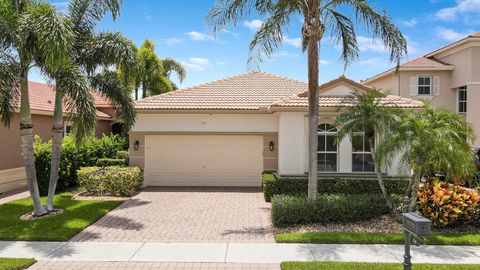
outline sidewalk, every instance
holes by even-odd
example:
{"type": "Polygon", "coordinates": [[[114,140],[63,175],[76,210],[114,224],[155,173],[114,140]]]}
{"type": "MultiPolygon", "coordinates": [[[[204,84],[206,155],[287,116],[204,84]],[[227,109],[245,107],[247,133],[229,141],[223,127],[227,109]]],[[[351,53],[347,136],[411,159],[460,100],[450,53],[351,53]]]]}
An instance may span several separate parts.
{"type": "MultiPolygon", "coordinates": [[[[275,264],[284,261],[315,261],[356,262],[386,262],[395,263],[403,261],[403,245],[335,245],[313,244],[281,244],[259,243],[154,243],[96,242],[40,242],[0,241],[0,257],[34,258],[40,261],[74,261],[97,262],[177,262],[200,263],[204,262],[215,263],[246,263],[275,264]]],[[[421,246],[412,248],[413,263],[431,263],[480,264],[480,247],[460,246],[421,246]]]]}

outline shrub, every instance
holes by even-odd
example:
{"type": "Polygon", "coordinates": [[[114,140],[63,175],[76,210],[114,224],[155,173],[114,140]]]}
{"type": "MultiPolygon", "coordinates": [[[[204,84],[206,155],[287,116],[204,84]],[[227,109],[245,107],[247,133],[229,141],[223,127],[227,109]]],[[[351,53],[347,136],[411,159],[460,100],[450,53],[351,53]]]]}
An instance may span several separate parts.
{"type": "Polygon", "coordinates": [[[125,166],[127,165],[125,159],[111,158],[101,158],[97,160],[95,165],[98,166],[102,167],[111,166],[125,166]]]}
{"type": "MultiPolygon", "coordinates": [[[[275,195],[272,199],[272,221],[274,226],[281,227],[304,224],[339,222],[352,222],[371,219],[380,215],[388,213],[389,210],[382,195],[383,194],[321,194],[315,202],[309,202],[305,196],[275,195]]],[[[399,201],[398,197],[394,198],[399,201]]]]}
{"type": "MultiPolygon", "coordinates": [[[[354,179],[350,180],[344,179],[318,179],[318,190],[319,194],[353,194],[376,193],[381,193],[377,180],[358,180],[354,179]]],[[[263,176],[263,189],[265,200],[269,202],[274,195],[306,195],[308,191],[308,179],[304,178],[278,178],[274,175],[266,172],[263,176]]],[[[409,183],[408,180],[384,180],[386,188],[389,194],[404,194],[409,183]]]]}
{"type": "Polygon", "coordinates": [[[125,160],[125,164],[128,165],[129,165],[129,153],[128,151],[120,150],[122,151],[117,151],[116,159],[117,157],[117,159],[121,159],[125,160]]]}
{"type": "MultiPolygon", "coordinates": [[[[128,143],[126,139],[116,134],[111,136],[104,136],[101,138],[87,138],[82,147],[77,148],[73,136],[68,136],[64,138],[62,145],[59,175],[57,186],[57,190],[61,191],[73,188],[78,186],[77,175],[77,170],[81,167],[96,165],[97,160],[101,158],[117,158],[118,152],[128,148],[128,143]]],[[[35,137],[34,150],[36,162],[36,166],[37,178],[41,194],[46,196],[48,189],[50,173],[51,149],[51,140],[47,142],[43,142],[39,137],[35,137]]]]}
{"type": "Polygon", "coordinates": [[[477,191],[437,180],[433,180],[433,181],[426,183],[423,188],[419,191],[419,201],[418,210],[422,215],[431,220],[434,226],[441,227],[472,222],[475,216],[478,204],[480,198],[477,191]]]}
{"type": "Polygon", "coordinates": [[[94,195],[130,196],[134,195],[135,191],[139,188],[143,180],[141,170],[137,167],[128,167],[110,166],[108,167],[85,167],[78,170],[77,174],[80,188],[85,191],[94,195]]]}

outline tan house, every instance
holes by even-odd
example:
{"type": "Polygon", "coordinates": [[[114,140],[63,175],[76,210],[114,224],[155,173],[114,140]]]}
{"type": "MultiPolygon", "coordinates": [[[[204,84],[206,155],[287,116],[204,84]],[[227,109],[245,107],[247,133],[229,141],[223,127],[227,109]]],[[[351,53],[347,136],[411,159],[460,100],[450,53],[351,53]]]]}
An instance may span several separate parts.
{"type": "MultiPolygon", "coordinates": [[[[7,192],[25,187],[25,174],[21,152],[20,130],[19,129],[20,122],[18,113],[15,113],[9,129],[0,124],[0,192],[7,192]]],[[[34,134],[40,136],[43,140],[48,141],[51,137],[52,123],[55,95],[54,91],[49,85],[33,82],[29,82],[29,97],[31,108],[34,134]]],[[[102,136],[102,134],[110,134],[115,126],[113,109],[109,102],[98,94],[94,93],[95,102],[97,109],[97,115],[98,121],[96,129],[96,136],[102,136]]],[[[70,127],[66,121],[64,131],[67,135],[70,131],[70,127]]]]}
{"type": "MultiPolygon", "coordinates": [[[[256,72],[231,77],[168,93],[150,97],[137,101],[138,118],[130,134],[130,164],[144,169],[145,186],[261,186],[261,172],[275,170],[281,175],[304,176],[307,170],[307,116],[308,106],[307,93],[308,85],[303,82],[265,73],[256,72]]],[[[345,176],[362,174],[366,177],[372,176],[373,164],[370,151],[362,133],[355,134],[354,139],[347,138],[335,145],[335,136],[339,128],[334,126],[335,117],[351,104],[347,98],[353,92],[376,91],[372,88],[342,77],[320,86],[320,124],[318,128],[319,150],[318,148],[319,171],[324,174],[345,176]]],[[[390,95],[381,98],[386,106],[397,106],[401,108],[420,108],[422,103],[411,99],[390,95]]],[[[398,169],[394,166],[386,169],[385,173],[394,176],[398,175],[398,169]]]]}
{"type": "MultiPolygon", "coordinates": [[[[399,96],[430,101],[433,106],[447,109],[465,116],[466,120],[471,123],[475,131],[477,138],[480,138],[480,32],[476,32],[458,41],[400,65],[398,71],[391,69],[366,80],[362,83],[383,91],[399,96]]],[[[476,139],[474,146],[480,146],[480,140],[476,139]]]]}

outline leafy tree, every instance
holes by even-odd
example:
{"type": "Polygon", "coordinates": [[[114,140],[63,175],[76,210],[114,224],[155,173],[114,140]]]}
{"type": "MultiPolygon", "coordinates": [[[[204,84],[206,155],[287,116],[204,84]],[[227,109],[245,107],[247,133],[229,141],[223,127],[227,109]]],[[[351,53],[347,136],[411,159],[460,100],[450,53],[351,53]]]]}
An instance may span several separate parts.
{"type": "Polygon", "coordinates": [[[299,15],[303,18],[303,25],[301,30],[302,44],[302,49],[307,52],[308,62],[308,100],[309,104],[308,119],[308,138],[309,150],[308,159],[309,167],[308,171],[309,177],[308,194],[309,200],[315,200],[318,194],[317,183],[317,149],[318,143],[317,132],[319,112],[319,51],[320,41],[325,37],[331,37],[342,49],[341,58],[346,67],[353,61],[358,58],[358,47],[354,22],[360,25],[376,39],[380,40],[383,45],[389,50],[391,60],[397,60],[406,53],[407,48],[405,39],[386,12],[378,12],[371,6],[367,0],[300,0],[216,0],[207,17],[207,21],[212,25],[215,31],[219,31],[233,24],[235,26],[238,22],[242,22],[253,10],[267,18],[255,34],[249,48],[249,63],[251,64],[266,57],[271,57],[276,50],[282,45],[282,41],[289,28],[292,19],[299,15]],[[344,13],[347,9],[351,9],[352,13],[344,13]]]}
{"type": "Polygon", "coordinates": [[[28,186],[34,205],[33,215],[42,215],[46,213],[45,208],[41,205],[35,168],[35,162],[33,148],[33,128],[29,100],[28,73],[32,67],[36,67],[45,73],[49,70],[54,70],[59,67],[70,51],[74,34],[70,21],[50,4],[35,0],[0,0],[0,116],[4,125],[9,127],[15,109],[19,104],[20,110],[20,122],[21,144],[28,186]]]}
{"type": "Polygon", "coordinates": [[[52,153],[49,188],[47,200],[45,207],[48,211],[53,211],[53,201],[58,180],[61,156],[61,148],[63,137],[63,110],[62,105],[65,93],[68,94],[67,105],[67,111],[76,113],[69,115],[78,146],[85,137],[93,133],[96,121],[96,112],[89,86],[93,87],[109,100],[117,113],[117,118],[123,122],[124,131],[129,131],[136,118],[136,114],[133,103],[128,91],[124,87],[122,79],[118,77],[116,72],[110,71],[111,67],[122,67],[126,72],[126,76],[137,69],[136,56],[136,48],[132,42],[124,37],[119,33],[103,32],[99,34],[95,33],[94,29],[97,23],[108,13],[112,14],[113,20],[119,16],[122,0],[73,0],[69,5],[68,17],[72,22],[74,33],[72,49],[69,54],[70,62],[63,65],[51,74],[56,83],[56,93],[52,134],[52,153]],[[96,72],[99,68],[103,71],[96,72]]]}
{"type": "Polygon", "coordinates": [[[467,177],[474,171],[473,158],[470,143],[474,138],[474,134],[472,129],[466,122],[463,117],[444,109],[435,109],[426,103],[424,110],[420,112],[414,111],[403,117],[401,122],[393,126],[386,130],[384,138],[378,147],[375,162],[382,164],[390,165],[394,162],[394,158],[397,154],[401,154],[401,163],[407,166],[413,170],[413,174],[407,194],[411,197],[410,206],[410,211],[414,210],[416,205],[420,183],[423,177],[432,172],[446,172],[447,178],[462,177],[467,177]]]}
{"type": "MultiPolygon", "coordinates": [[[[380,139],[381,134],[395,126],[400,119],[401,111],[392,104],[382,103],[380,98],[385,96],[378,92],[373,91],[362,94],[353,93],[347,102],[353,105],[336,118],[336,125],[342,128],[337,134],[337,140],[339,141],[348,136],[353,136],[357,132],[362,132],[367,140],[374,161],[376,154],[376,139],[380,139]]],[[[375,170],[377,177],[378,183],[388,206],[392,212],[393,206],[385,187],[379,163],[375,163],[375,170]]]]}

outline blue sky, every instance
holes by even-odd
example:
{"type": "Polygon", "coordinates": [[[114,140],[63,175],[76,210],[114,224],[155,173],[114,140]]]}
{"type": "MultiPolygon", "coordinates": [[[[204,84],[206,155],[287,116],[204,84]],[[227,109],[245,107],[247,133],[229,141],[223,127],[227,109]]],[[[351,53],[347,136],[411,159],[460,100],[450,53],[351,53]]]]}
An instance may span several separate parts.
{"type": "MultiPolygon", "coordinates": [[[[114,23],[108,16],[98,26],[98,31],[108,30],[121,32],[140,46],[145,38],[152,39],[156,44],[156,53],[162,58],[171,57],[183,63],[187,69],[187,78],[179,87],[185,87],[241,73],[248,72],[247,60],[248,46],[256,27],[260,24],[263,18],[254,14],[234,27],[226,29],[214,36],[211,28],[205,24],[205,17],[214,0],[177,0],[173,1],[159,0],[125,0],[121,16],[114,23]]],[[[378,8],[387,10],[408,40],[409,52],[408,58],[413,58],[461,38],[469,33],[480,30],[480,0],[371,0],[370,2],[378,8]]],[[[306,56],[299,47],[301,21],[300,17],[293,20],[289,32],[286,36],[284,44],[273,57],[259,66],[262,71],[268,72],[304,81],[307,81],[306,56]]],[[[357,32],[360,49],[360,58],[346,69],[345,75],[355,80],[360,80],[370,77],[391,67],[386,50],[379,44],[373,41],[359,26],[357,32]]],[[[339,60],[340,52],[335,44],[330,44],[327,40],[322,43],[320,55],[320,81],[325,82],[343,74],[343,65],[339,60]]],[[[60,9],[65,9],[69,1],[50,0],[60,9]]],[[[30,76],[33,81],[45,81],[42,77],[35,73],[30,76]]]]}

